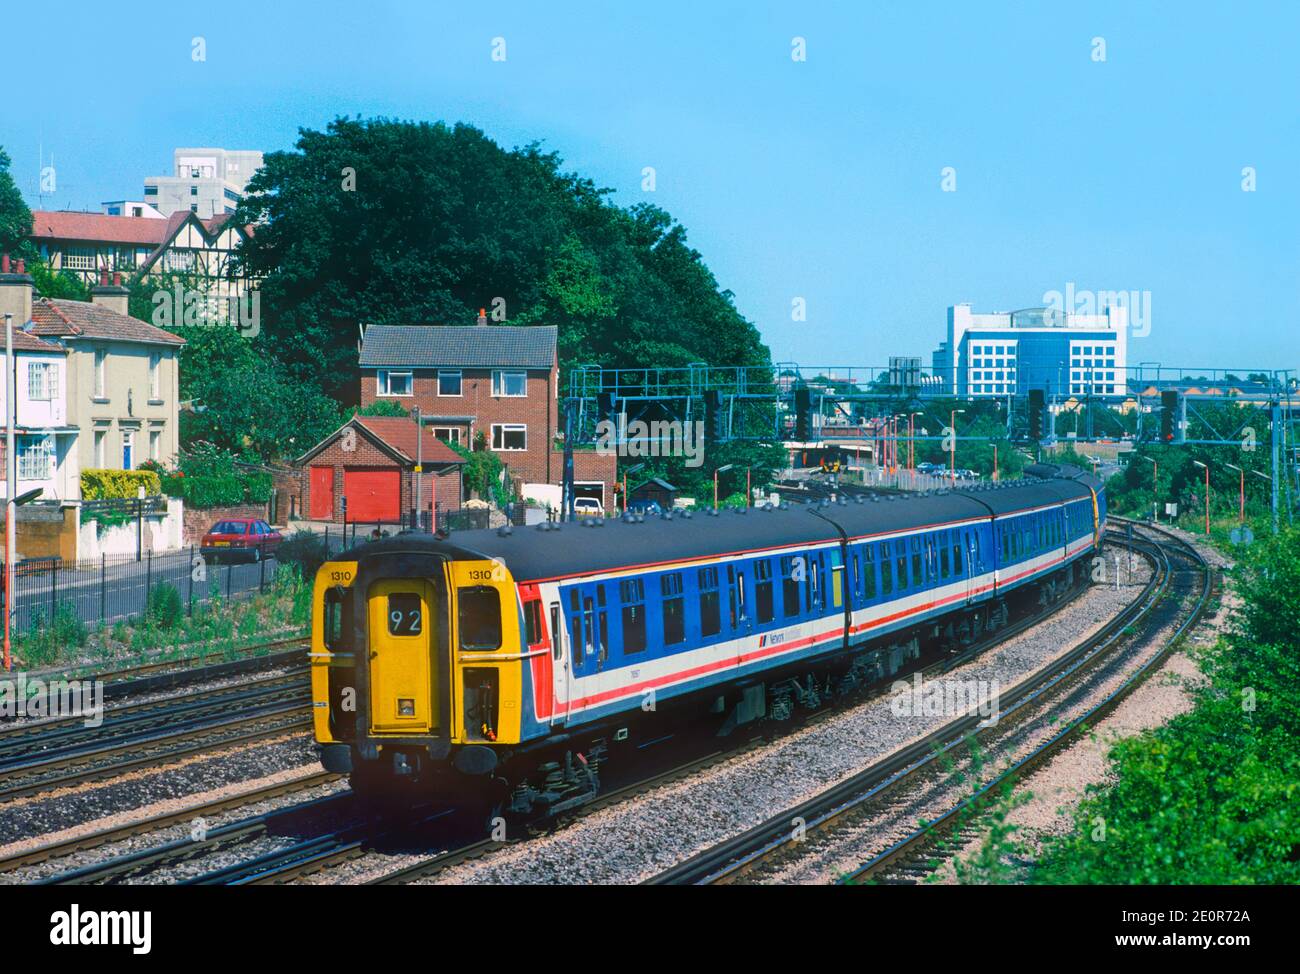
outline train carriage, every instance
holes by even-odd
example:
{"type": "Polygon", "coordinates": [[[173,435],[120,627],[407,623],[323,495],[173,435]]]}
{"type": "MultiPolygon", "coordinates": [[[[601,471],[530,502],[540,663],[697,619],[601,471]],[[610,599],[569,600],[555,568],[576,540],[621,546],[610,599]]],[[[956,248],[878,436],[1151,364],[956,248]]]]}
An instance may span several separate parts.
{"type": "Polygon", "coordinates": [[[326,769],[351,774],[358,790],[378,790],[405,781],[450,794],[478,788],[518,811],[561,808],[594,795],[609,749],[672,734],[687,722],[714,721],[719,733],[756,720],[781,720],[828,697],[892,675],[919,656],[924,639],[960,646],[1007,620],[1007,599],[1030,589],[1054,598],[1071,583],[1077,562],[1096,551],[1104,524],[1104,496],[1097,481],[1073,468],[1031,467],[1033,478],[1015,484],[773,509],[583,522],[539,529],[458,532],[452,539],[409,533],[346,551],[320,568],[314,592],[312,667],[316,737],[326,769]]]}

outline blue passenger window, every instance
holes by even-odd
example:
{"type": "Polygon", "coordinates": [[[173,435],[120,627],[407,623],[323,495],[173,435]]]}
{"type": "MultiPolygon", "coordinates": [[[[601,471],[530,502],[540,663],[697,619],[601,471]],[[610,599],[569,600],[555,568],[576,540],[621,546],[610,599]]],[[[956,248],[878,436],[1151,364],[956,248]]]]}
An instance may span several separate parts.
{"type": "Polygon", "coordinates": [[[797,616],[801,613],[800,590],[797,567],[803,563],[800,556],[788,556],[781,559],[783,601],[783,613],[785,617],[792,617],[797,616]]]}
{"type": "Polygon", "coordinates": [[[685,619],[683,585],[681,572],[663,574],[660,579],[664,641],[666,645],[675,645],[685,641],[685,619]]]}
{"type": "Polygon", "coordinates": [[[953,559],[953,570],[955,575],[960,576],[964,574],[963,560],[960,535],[952,547],[953,559]]]}
{"type": "Polygon", "coordinates": [[[863,578],[865,599],[869,600],[875,598],[877,589],[875,569],[874,552],[871,547],[865,547],[863,553],[863,578]]]}
{"type": "Polygon", "coordinates": [[[913,586],[920,586],[924,578],[921,549],[921,539],[917,537],[910,538],[911,558],[911,577],[913,586]]]}
{"type": "Polygon", "coordinates": [[[893,574],[892,563],[888,557],[882,557],[881,566],[881,571],[882,591],[885,596],[890,595],[893,591],[893,574]]]}
{"type": "Polygon", "coordinates": [[[762,624],[770,622],[774,619],[774,597],[771,561],[765,558],[754,562],[754,576],[756,581],[755,602],[755,609],[758,623],[762,624]]]}
{"type": "Polygon", "coordinates": [[[716,567],[705,567],[698,571],[698,585],[700,592],[700,614],[701,636],[706,637],[717,635],[721,630],[720,600],[718,590],[718,571],[716,567]]]}
{"type": "Polygon", "coordinates": [[[644,584],[642,579],[624,579],[620,583],[620,597],[622,604],[622,646],[624,654],[634,654],[645,650],[647,644],[646,633],[644,597],[644,584]]]}
{"type": "Polygon", "coordinates": [[[898,588],[903,591],[908,588],[906,546],[904,540],[899,540],[896,544],[896,573],[898,588]]]}

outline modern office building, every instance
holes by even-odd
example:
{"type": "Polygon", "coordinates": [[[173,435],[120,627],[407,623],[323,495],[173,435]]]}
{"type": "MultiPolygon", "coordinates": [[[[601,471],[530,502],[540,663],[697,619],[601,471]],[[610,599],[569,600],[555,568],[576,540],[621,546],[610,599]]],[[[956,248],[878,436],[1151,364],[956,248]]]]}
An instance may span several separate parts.
{"type": "Polygon", "coordinates": [[[179,148],[174,151],[173,175],[149,177],[144,180],[144,200],[165,217],[180,211],[191,211],[203,220],[231,213],[242,196],[250,179],[263,164],[263,152],[250,150],[230,150],[215,148],[179,148]]]}
{"type": "Polygon", "coordinates": [[[975,315],[968,302],[948,308],[947,338],[932,355],[932,372],[943,380],[944,388],[961,397],[974,398],[1024,394],[1033,388],[1042,389],[1050,396],[1124,397],[1126,390],[1128,308],[1113,305],[1096,314],[1078,314],[1043,308],[975,315]]]}

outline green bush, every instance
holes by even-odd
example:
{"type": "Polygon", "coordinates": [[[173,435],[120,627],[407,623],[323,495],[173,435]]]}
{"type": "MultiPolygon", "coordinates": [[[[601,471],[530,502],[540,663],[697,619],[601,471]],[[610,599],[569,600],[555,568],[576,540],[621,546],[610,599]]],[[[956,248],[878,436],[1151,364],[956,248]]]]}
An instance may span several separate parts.
{"type": "Polygon", "coordinates": [[[265,472],[252,472],[244,475],[244,481],[248,503],[263,504],[270,500],[273,490],[273,483],[271,475],[265,472]]]}
{"type": "Polygon", "coordinates": [[[50,624],[46,624],[42,613],[38,610],[32,615],[30,635],[19,642],[18,653],[27,665],[36,667],[54,664],[71,650],[79,649],[85,646],[89,638],[89,629],[77,614],[73,603],[63,602],[58,605],[50,624]]]}
{"type": "Polygon", "coordinates": [[[139,488],[144,487],[146,496],[155,496],[162,493],[162,485],[158,474],[152,470],[132,470],[86,469],[81,472],[81,491],[83,499],[90,500],[137,497],[139,488]]]}
{"type": "Polygon", "coordinates": [[[314,580],[317,571],[328,558],[328,552],[321,536],[309,530],[299,530],[283,541],[277,550],[276,558],[280,564],[296,566],[302,580],[310,585],[314,580]]]}
{"type": "Polygon", "coordinates": [[[175,586],[167,582],[162,582],[149,591],[146,604],[146,619],[163,630],[169,630],[175,628],[182,618],[184,609],[181,595],[175,586]]]}

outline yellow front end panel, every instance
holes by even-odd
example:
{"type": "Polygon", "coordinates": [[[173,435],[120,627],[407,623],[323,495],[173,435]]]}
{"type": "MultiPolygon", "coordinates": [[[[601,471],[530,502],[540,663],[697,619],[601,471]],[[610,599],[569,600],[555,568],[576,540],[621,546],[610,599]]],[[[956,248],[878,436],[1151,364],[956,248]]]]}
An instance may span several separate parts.
{"type": "Polygon", "coordinates": [[[314,734],[318,743],[333,743],[335,739],[330,729],[330,698],[329,675],[331,667],[355,667],[355,648],[343,641],[350,640],[351,634],[344,631],[342,607],[344,597],[350,598],[350,588],[356,576],[357,562],[326,562],[317,572],[313,588],[310,660],[314,734]]]}
{"type": "MultiPolygon", "coordinates": [[[[504,564],[490,561],[453,561],[448,568],[454,601],[452,644],[454,648],[453,686],[453,742],[460,743],[514,744],[520,740],[523,653],[515,584],[504,564]],[[485,728],[481,718],[472,726],[466,726],[466,691],[491,680],[495,681],[495,708],[490,728],[485,728]],[[484,615],[489,609],[493,618],[484,615]]],[[[475,711],[473,700],[469,710],[475,711]]]]}
{"type": "Polygon", "coordinates": [[[372,734],[428,734],[436,725],[438,715],[434,711],[438,691],[433,663],[435,619],[433,587],[422,578],[382,580],[372,585],[368,593],[370,642],[368,657],[371,729],[372,734]]]}

